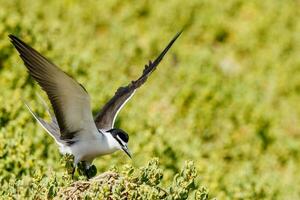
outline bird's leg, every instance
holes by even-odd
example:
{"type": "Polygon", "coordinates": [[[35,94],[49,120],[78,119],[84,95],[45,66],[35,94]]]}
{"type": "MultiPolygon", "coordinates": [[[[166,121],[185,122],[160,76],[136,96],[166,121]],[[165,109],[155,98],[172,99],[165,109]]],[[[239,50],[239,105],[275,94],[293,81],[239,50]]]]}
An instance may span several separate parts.
{"type": "Polygon", "coordinates": [[[77,168],[80,175],[83,175],[87,177],[87,179],[89,179],[95,176],[97,172],[97,170],[95,166],[96,165],[91,165],[91,162],[85,161],[81,161],[80,163],[79,161],[77,168]]]}
{"type": "Polygon", "coordinates": [[[74,164],[72,171],[71,175],[72,173],[72,180],[74,180],[74,176],[76,168],[76,166],[74,164]]]}
{"type": "Polygon", "coordinates": [[[89,175],[89,164],[87,162],[83,161],[82,160],[83,166],[84,175],[87,177],[88,181],[91,177],[89,175]]]}
{"type": "Polygon", "coordinates": [[[95,176],[97,172],[97,167],[96,169],[95,165],[91,165],[91,162],[84,161],[82,162],[83,164],[83,169],[84,175],[88,178],[86,179],[90,179],[95,176]]]}
{"type": "Polygon", "coordinates": [[[87,163],[83,161],[84,165],[84,171],[85,175],[89,181],[88,171],[88,167],[87,163]]]}

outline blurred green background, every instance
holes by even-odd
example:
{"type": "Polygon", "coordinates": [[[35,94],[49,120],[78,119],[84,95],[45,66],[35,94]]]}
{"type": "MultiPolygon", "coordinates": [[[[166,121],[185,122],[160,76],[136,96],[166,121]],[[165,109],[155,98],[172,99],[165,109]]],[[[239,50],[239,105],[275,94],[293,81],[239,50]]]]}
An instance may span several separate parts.
{"type": "Polygon", "coordinates": [[[41,186],[52,180],[61,177],[65,170],[60,162],[61,158],[55,143],[38,124],[26,109],[20,98],[26,99],[39,114],[46,117],[35,93],[43,93],[27,72],[15,49],[11,45],[7,36],[11,33],[19,36],[83,84],[90,94],[94,114],[111,97],[120,85],[125,85],[139,76],[148,60],[156,57],[174,35],[185,26],[185,30],[153,75],[124,108],[117,119],[116,126],[126,130],[130,135],[129,145],[133,154],[133,159],[129,160],[124,153],[120,152],[97,159],[95,163],[100,173],[112,167],[130,163],[137,167],[145,165],[152,157],[160,158],[160,165],[165,172],[162,184],[168,184],[183,165],[184,161],[191,160],[195,162],[199,177],[198,181],[209,189],[211,195],[220,199],[300,199],[300,33],[300,2],[296,0],[255,0],[251,1],[233,0],[224,1],[212,0],[125,1],[119,0],[87,1],[64,0],[38,1],[8,1],[0,0],[0,180],[1,186],[0,195],[18,195],[26,183],[33,183],[32,188],[36,193],[45,191],[41,186]]]}

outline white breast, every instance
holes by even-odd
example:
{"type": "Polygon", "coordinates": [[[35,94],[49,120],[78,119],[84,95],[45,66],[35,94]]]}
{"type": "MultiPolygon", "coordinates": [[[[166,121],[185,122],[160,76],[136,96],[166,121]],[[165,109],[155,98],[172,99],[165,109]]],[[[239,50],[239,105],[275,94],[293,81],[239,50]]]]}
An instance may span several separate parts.
{"type": "Polygon", "coordinates": [[[87,161],[91,163],[96,157],[112,153],[120,149],[119,145],[116,140],[112,137],[110,133],[106,133],[106,132],[102,134],[97,132],[97,133],[93,135],[96,137],[84,137],[87,134],[80,134],[82,137],[78,138],[77,142],[70,146],[65,148],[65,151],[67,151],[73,155],[74,155],[75,159],[75,164],[76,164],[81,161],[87,161]]]}

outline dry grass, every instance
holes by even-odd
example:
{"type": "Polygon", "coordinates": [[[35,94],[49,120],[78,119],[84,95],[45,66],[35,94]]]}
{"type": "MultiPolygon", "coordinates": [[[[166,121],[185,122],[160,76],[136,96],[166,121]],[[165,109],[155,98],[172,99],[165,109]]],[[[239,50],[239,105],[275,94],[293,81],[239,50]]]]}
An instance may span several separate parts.
{"type": "Polygon", "coordinates": [[[73,183],[69,186],[62,188],[61,189],[58,193],[57,197],[54,199],[61,199],[76,200],[83,199],[83,195],[86,191],[90,189],[92,185],[96,185],[100,187],[104,184],[106,184],[112,186],[120,182],[122,178],[119,174],[114,172],[109,171],[95,177],[91,179],[86,181],[80,180],[73,183]]]}

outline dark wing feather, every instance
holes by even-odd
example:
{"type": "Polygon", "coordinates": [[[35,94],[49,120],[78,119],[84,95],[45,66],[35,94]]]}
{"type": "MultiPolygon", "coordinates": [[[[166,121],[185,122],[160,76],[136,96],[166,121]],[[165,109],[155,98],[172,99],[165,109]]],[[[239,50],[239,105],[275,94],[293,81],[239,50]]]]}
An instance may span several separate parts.
{"type": "Polygon", "coordinates": [[[90,107],[90,100],[89,96],[82,86],[69,76],[58,68],[54,64],[24,42],[13,35],[9,35],[10,38],[13,44],[20,54],[21,57],[30,74],[39,84],[45,92],[46,92],[51,103],[58,123],[61,135],[61,139],[66,140],[70,140],[80,131],[93,128],[96,129],[90,107]]]}
{"type": "Polygon", "coordinates": [[[134,93],[136,89],[140,87],[143,83],[145,83],[147,79],[153,71],[154,71],[165,55],[182,32],[182,31],[178,33],[177,33],[161,53],[154,61],[154,62],[149,61],[149,65],[145,65],[145,67],[142,74],[137,80],[133,81],[128,85],[125,87],[120,87],[116,92],[114,96],[108,101],[97,115],[96,114],[95,121],[96,125],[98,129],[109,129],[113,127],[115,119],[118,113],[121,109],[134,93]]]}

